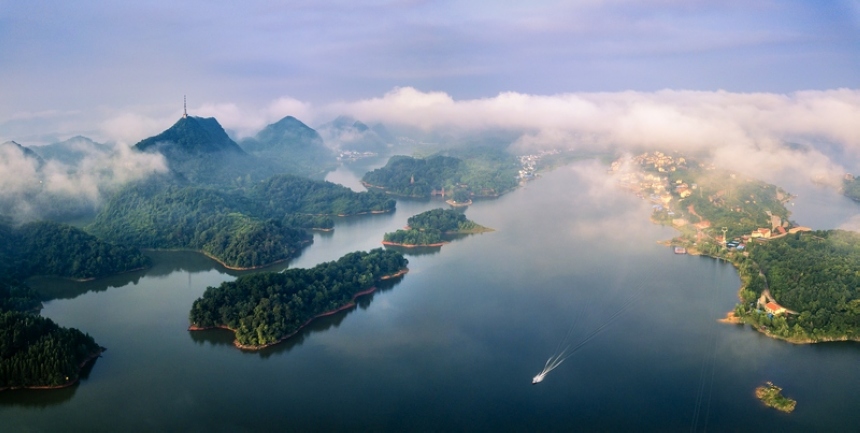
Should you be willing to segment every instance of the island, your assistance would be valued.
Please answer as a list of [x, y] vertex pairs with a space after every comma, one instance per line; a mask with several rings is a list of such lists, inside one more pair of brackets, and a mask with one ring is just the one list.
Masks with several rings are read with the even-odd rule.
[[683, 252], [706, 255], [728, 261], [737, 268], [742, 284], [739, 290], [739, 303], [723, 322], [746, 324], [769, 336], [795, 343], [854, 340], [860, 342], [860, 276], [855, 272], [860, 266], [860, 234], [841, 230], [813, 230], [790, 220], [790, 214], [783, 204], [792, 196], [780, 188], [735, 172], [720, 170], [710, 164], [677, 154], [653, 152], [614, 162], [611, 167], [621, 187], [635, 191], [638, 196], [652, 202], [652, 222], [673, 226], [682, 234], [666, 243]]
[[496, 197], [517, 187], [521, 165], [517, 158], [497, 149], [483, 148], [443, 152], [424, 158], [398, 155], [391, 157], [385, 166], [366, 173], [361, 182], [370, 189], [376, 188], [397, 196], [424, 198], [434, 196], [453, 196], [460, 191], [466, 194], [457, 196], [456, 202], [463, 203], [469, 201], [473, 197]]
[[407, 272], [408, 260], [399, 253], [378, 248], [367, 252], [355, 252], [347, 254], [336, 261], [323, 263], [309, 269], [289, 269], [281, 273], [265, 272], [242, 276], [234, 281], [222, 283], [219, 287], [208, 287], [201, 298], [194, 302], [189, 315], [190, 322], [189, 331], [195, 331], [216, 328], [230, 329], [235, 335], [235, 346], [244, 350], [258, 350], [278, 343], [291, 337], [315, 318], [327, 315], [352, 307], [356, 298], [374, 292], [376, 282], [400, 276]]
[[788, 398], [781, 394], [782, 389], [771, 382], [767, 382], [765, 385], [757, 387], [755, 391], [756, 397], [763, 402], [766, 406], [771, 407], [786, 413], [790, 413], [796, 408], [796, 401]]
[[469, 234], [487, 232], [493, 230], [477, 224], [470, 220], [462, 213], [452, 209], [445, 209], [437, 208], [410, 217], [407, 221], [407, 228], [384, 234], [383, 245], [392, 245], [406, 247], [438, 247], [447, 243], [444, 236], [448, 235]]

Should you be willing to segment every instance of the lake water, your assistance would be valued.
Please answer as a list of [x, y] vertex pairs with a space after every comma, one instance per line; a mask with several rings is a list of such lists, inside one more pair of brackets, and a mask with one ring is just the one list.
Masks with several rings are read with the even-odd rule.
[[[478, 201], [466, 210], [468, 218], [497, 231], [461, 238], [444, 247], [409, 254], [410, 273], [362, 300], [355, 309], [316, 321], [292, 340], [259, 352], [241, 352], [231, 345], [232, 334], [226, 331], [187, 332], [189, 306], [206, 288], [237, 276], [199, 254], [156, 252], [153, 269], [81, 284], [44, 280], [32, 283], [52, 296], [41, 313], [61, 324], [86, 331], [108, 349], [77, 386], [53, 391], [0, 392], [0, 431], [405, 431], [855, 431], [860, 424], [858, 396], [860, 344], [840, 343], [798, 346], [766, 338], [747, 327], [717, 323], [735, 304], [740, 279], [732, 266], [709, 258], [678, 255], [655, 242], [675, 235], [672, 230], [648, 223], [649, 204], [611, 186], [601, 166], [590, 160], [556, 170], [497, 200]], [[289, 267], [309, 267], [353, 251], [379, 247], [384, 233], [404, 226], [409, 216], [444, 205], [441, 201], [398, 201], [396, 213], [339, 219], [333, 232], [315, 234], [314, 242]], [[763, 406], [754, 396], [754, 388], [771, 380], [799, 403], [794, 413], [787, 415]], [[560, 345], [585, 342], [538, 386], [530, 382]], [[328, 177], [360, 190], [356, 174], [343, 167]], [[795, 215], [816, 218], [799, 198]], [[851, 217], [852, 202], [829, 200]], [[795, 218], [815, 228], [817, 222]]]

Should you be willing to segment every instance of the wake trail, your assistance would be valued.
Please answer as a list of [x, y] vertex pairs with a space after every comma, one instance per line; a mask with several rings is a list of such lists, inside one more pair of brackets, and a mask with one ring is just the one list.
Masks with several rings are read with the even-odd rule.
[[587, 312], [590, 305], [590, 297], [580, 307], [578, 313], [574, 318], [573, 323], [565, 336], [558, 344], [554, 353], [546, 362], [540, 373], [533, 378], [533, 384], [538, 383], [544, 379], [547, 374], [559, 366], [589, 342], [595, 338], [604, 330], [615, 322], [633, 307], [644, 295], [643, 287], [645, 286], [645, 282], [641, 282], [636, 288], [633, 296], [626, 300], [619, 309], [609, 316], [605, 322], [589, 333], [579, 342], [571, 347], [570, 339], [578, 325], [582, 317]]

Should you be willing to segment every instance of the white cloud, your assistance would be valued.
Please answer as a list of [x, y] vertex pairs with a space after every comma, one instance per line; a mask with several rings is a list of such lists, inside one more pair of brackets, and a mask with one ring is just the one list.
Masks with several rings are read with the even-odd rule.
[[790, 150], [783, 145], [787, 142], [809, 143], [820, 140], [835, 144], [853, 155], [860, 155], [860, 130], [855, 123], [860, 116], [860, 91], [849, 89], [798, 92], [790, 94], [681, 91], [590, 93], [574, 93], [545, 96], [506, 92], [492, 98], [457, 100], [442, 92], [422, 92], [411, 87], [395, 89], [381, 97], [330, 105], [326, 110], [353, 115], [361, 120], [413, 126], [426, 130], [443, 129], [477, 130], [495, 128], [523, 131], [521, 138], [512, 144], [520, 151], [542, 148], [595, 149], [618, 147], [627, 149], [658, 148], [683, 151], [703, 151], [714, 155], [718, 162], [753, 171], [794, 170], [839, 176], [840, 167], [818, 150]]
[[75, 145], [76, 150], [86, 152], [81, 161], [74, 167], [55, 160], [48, 160], [41, 163], [34, 158], [26, 156], [19, 148], [9, 145], [0, 146], [0, 215], [10, 216], [19, 222], [66, 214], [73, 214], [95, 208], [100, 202], [103, 195], [128, 182], [144, 178], [152, 174], [166, 171], [166, 163], [160, 155], [135, 152], [127, 144], [121, 143], [109, 148]]

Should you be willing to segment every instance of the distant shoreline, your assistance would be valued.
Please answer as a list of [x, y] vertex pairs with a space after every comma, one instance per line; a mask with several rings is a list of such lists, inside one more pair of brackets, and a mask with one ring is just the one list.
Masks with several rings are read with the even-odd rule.
[[387, 241], [382, 241], [383, 245], [403, 247], [406, 248], [431, 247], [440, 247], [450, 242], [442, 242], [430, 244], [404, 244]]

